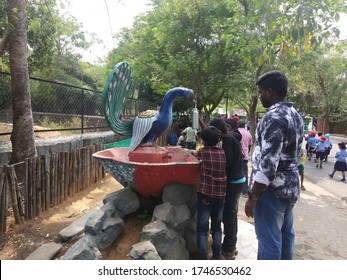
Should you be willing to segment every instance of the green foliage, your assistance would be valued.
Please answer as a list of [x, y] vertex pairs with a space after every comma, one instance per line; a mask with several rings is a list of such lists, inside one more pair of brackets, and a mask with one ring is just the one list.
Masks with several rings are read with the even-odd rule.
[[339, 14], [347, 9], [342, 0], [317, 2], [312, 0], [302, 2], [278, 0], [252, 1], [224, 0], [225, 1], [152, 0], [153, 10], [137, 18], [132, 28], [125, 29], [118, 35], [119, 45], [107, 58], [109, 68], [119, 61], [127, 61], [132, 66], [135, 90], [143, 80], [156, 92], [163, 93], [169, 88], [175, 86], [185, 86], [193, 88], [197, 96], [199, 109], [208, 113], [212, 112], [225, 97], [229, 96], [232, 102], [248, 112], [261, 109], [257, 103], [255, 80], [264, 72], [275, 68], [279, 69], [284, 68], [288, 60], [313, 51], [325, 40], [335, 38], [339, 32], [332, 27]]
[[344, 53], [346, 43], [342, 42], [335, 47], [328, 45], [323, 45], [320, 49], [308, 54], [302, 54], [299, 60], [292, 60], [288, 67], [288, 71], [290, 74], [290, 79], [292, 83], [291, 87], [290, 98], [295, 102], [302, 112], [308, 113], [315, 117], [321, 117], [327, 124], [330, 122], [341, 123], [345, 122], [345, 116], [347, 112], [347, 59]]
[[144, 221], [152, 217], [152, 212], [148, 210], [144, 209], [146, 210], [143, 210], [137, 214], [137, 218], [142, 221]]

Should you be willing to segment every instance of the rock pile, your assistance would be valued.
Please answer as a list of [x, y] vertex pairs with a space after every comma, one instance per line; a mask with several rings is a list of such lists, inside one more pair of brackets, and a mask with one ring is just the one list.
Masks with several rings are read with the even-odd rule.
[[[164, 187], [161, 199], [162, 203], [155, 206], [151, 222], [142, 229], [140, 242], [133, 245], [129, 254], [129, 259], [136, 260], [140, 259], [149, 260], [183, 260], [190, 259], [197, 251], [196, 238], [196, 190], [194, 186], [190, 186], [172, 183]], [[108, 195], [104, 198], [102, 206], [94, 211], [87, 219], [84, 229], [84, 235], [73, 245], [69, 249], [60, 259], [63, 260], [85, 260], [102, 259], [107, 250], [113, 243], [119, 235], [124, 229], [124, 217], [139, 210], [143, 199], [135, 192], [130, 188], [125, 188]]]

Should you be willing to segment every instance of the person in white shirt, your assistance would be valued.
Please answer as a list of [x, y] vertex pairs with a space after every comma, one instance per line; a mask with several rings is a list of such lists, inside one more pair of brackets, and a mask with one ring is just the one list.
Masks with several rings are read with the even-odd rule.
[[196, 147], [196, 143], [197, 133], [196, 129], [193, 129], [192, 127], [192, 123], [190, 120], [189, 126], [183, 130], [183, 133], [186, 133], [185, 148], [190, 149], [195, 149]]

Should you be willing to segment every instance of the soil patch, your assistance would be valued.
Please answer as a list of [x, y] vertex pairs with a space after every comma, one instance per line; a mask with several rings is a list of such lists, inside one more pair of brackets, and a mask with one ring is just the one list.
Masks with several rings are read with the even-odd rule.
[[[55, 242], [60, 231], [77, 219], [96, 207], [100, 206], [104, 197], [108, 194], [122, 188], [122, 186], [113, 178], [109, 175], [106, 175], [106, 179], [101, 182], [93, 185], [90, 189], [82, 191], [63, 203], [50, 209], [49, 211], [45, 212], [38, 218], [28, 221], [23, 224], [18, 225], [9, 217], [7, 233], [0, 236], [0, 260], [23, 260], [39, 247], [44, 244], [50, 242]], [[150, 218], [141, 216], [141, 213], [135, 213], [125, 217], [125, 231], [119, 236], [110, 249], [107, 259], [126, 260], [131, 246], [139, 241], [143, 226], [150, 222]], [[76, 239], [72, 242], [63, 243], [64, 248], [60, 255], [65, 253], [68, 248], [76, 242]]]
[[[50, 132], [36, 132], [35, 135], [36, 138], [50, 138], [62, 135], [58, 132], [56, 131], [52, 131]], [[7, 132], [11, 133], [13, 125], [9, 123], [0, 123], [0, 131], [4, 133]], [[10, 135], [3, 135], [1, 136], [0, 137], [0, 141], [10, 141]], [[45, 130], [50, 129], [40, 126], [34, 125], [33, 128], [35, 130]]]

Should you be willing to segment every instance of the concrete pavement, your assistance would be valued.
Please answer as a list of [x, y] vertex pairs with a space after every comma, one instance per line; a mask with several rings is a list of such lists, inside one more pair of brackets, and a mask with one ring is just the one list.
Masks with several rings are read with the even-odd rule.
[[[347, 240], [346, 236], [347, 228], [347, 183], [339, 181], [341, 178], [341, 172], [337, 172], [332, 180], [328, 175], [333, 169], [335, 161], [335, 153], [338, 148], [337, 143], [347, 140], [345, 137], [331, 136], [333, 147], [328, 162], [323, 164], [323, 169], [317, 169], [313, 160], [305, 162], [305, 176], [304, 185], [307, 191], [302, 191], [300, 198], [295, 208], [295, 228], [296, 234], [295, 259], [300, 260], [347, 260]], [[249, 259], [254, 259], [256, 255], [257, 242], [253, 225], [253, 219], [247, 218], [244, 213], [244, 206], [246, 199], [241, 197], [240, 201], [239, 216], [240, 220], [239, 227], [239, 234], [238, 243], [239, 255], [236, 259], [242, 260]], [[244, 246], [244, 244], [253, 244], [250, 246]]]

